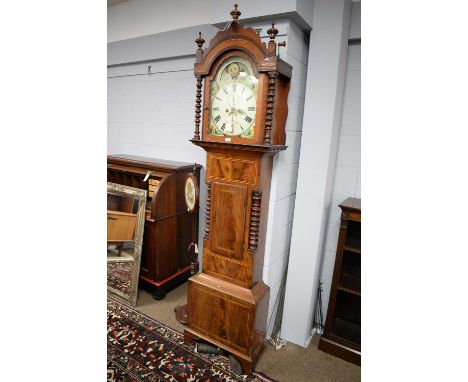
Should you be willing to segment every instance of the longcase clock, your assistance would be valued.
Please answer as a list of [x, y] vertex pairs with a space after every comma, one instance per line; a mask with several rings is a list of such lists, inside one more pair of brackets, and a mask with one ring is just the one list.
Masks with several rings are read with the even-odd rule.
[[285, 126], [287, 115], [287, 103], [292, 67], [277, 56], [277, 48], [286, 44], [274, 42], [278, 31], [273, 25], [268, 31], [270, 39], [268, 44], [262, 43], [258, 34], [252, 28], [243, 28], [238, 20], [240, 13], [236, 4], [231, 12], [232, 19], [227, 28], [217, 33], [206, 49], [202, 49], [204, 41], [200, 34], [196, 41], [198, 46], [194, 71], [196, 79], [195, 132], [191, 142], [207, 151], [206, 173], [207, 193], [202, 272], [190, 278], [188, 288], [188, 325], [185, 331], [185, 340], [202, 339], [228, 351], [240, 361], [245, 373], [250, 373], [264, 345], [266, 332], [269, 290], [262, 280], [262, 270], [273, 155], [285, 149]]

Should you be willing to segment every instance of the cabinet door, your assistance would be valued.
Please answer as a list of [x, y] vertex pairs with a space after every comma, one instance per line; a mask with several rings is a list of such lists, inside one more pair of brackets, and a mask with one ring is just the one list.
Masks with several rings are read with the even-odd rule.
[[239, 259], [243, 259], [243, 248], [245, 221], [245, 213], [247, 197], [247, 188], [242, 186], [233, 185], [218, 183], [212, 183], [212, 198], [211, 225], [212, 229], [211, 240], [211, 250], [215, 252], [231, 258]]

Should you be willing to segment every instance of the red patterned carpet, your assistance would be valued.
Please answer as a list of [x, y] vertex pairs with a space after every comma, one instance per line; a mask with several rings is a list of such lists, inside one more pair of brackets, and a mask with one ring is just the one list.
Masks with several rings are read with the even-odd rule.
[[271, 382], [271, 380], [255, 372], [252, 376], [238, 375], [230, 371], [227, 357], [197, 353], [193, 344], [186, 345], [183, 340], [183, 335], [144, 315], [120, 303], [108, 298], [107, 307], [108, 323], [107, 362], [107, 382], [139, 381], [160, 382], [192, 381], [215, 382]]
[[115, 261], [109, 262], [108, 260], [107, 265], [107, 284], [108, 286], [125, 294], [126, 295], [131, 295], [133, 270], [135, 263], [134, 261]]

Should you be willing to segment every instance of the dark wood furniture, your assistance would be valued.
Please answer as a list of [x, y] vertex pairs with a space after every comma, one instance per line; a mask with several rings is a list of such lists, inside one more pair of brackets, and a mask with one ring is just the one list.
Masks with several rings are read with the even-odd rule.
[[348, 198], [338, 206], [342, 209], [340, 230], [327, 315], [325, 329], [319, 343], [319, 349], [353, 363], [360, 365], [361, 361], [361, 225], [361, 200], [354, 198]]
[[[203, 148], [207, 153], [206, 179], [207, 191], [202, 273], [190, 278], [188, 289], [188, 326], [184, 331], [186, 341], [197, 339], [205, 340], [231, 353], [241, 363], [245, 373], [251, 373], [265, 342], [269, 294], [269, 289], [262, 280], [262, 265], [265, 248], [265, 241], [273, 155], [285, 149], [285, 126], [287, 114], [287, 100], [292, 70], [291, 66], [277, 56], [277, 44], [274, 40], [278, 31], [274, 26], [269, 30], [270, 40], [267, 45], [261, 42], [260, 37], [250, 28], [244, 28], [237, 20], [240, 14], [236, 5], [231, 14], [233, 19], [226, 30], [217, 33], [206, 50], [201, 49], [204, 41], [200, 36], [196, 41], [198, 48], [196, 53], [195, 74], [197, 81], [195, 112], [195, 132], [192, 143]], [[204, 83], [204, 108], [201, 116], [202, 87]], [[243, 79], [251, 78], [251, 86]], [[200, 120], [202, 129], [200, 138]]]
[[201, 166], [192, 164], [128, 155], [107, 156], [107, 181], [147, 190], [148, 194], [144, 232], [140, 276], [140, 285], [151, 291], [156, 299], [164, 298], [167, 292], [188, 279], [191, 274], [191, 262], [195, 258], [194, 249], [190, 244], [198, 241], [198, 209], [193, 214], [187, 211], [184, 196], [184, 184], [186, 175], [193, 172], [199, 184], [199, 174]]

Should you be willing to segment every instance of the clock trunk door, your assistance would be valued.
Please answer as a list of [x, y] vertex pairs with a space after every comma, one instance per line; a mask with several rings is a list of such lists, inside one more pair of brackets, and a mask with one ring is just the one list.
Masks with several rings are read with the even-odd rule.
[[232, 258], [239, 259], [243, 259], [243, 248], [245, 221], [245, 210], [247, 198], [247, 187], [217, 183], [212, 183], [212, 192], [214, 203], [212, 207], [212, 221], [211, 250], [216, 253]]

